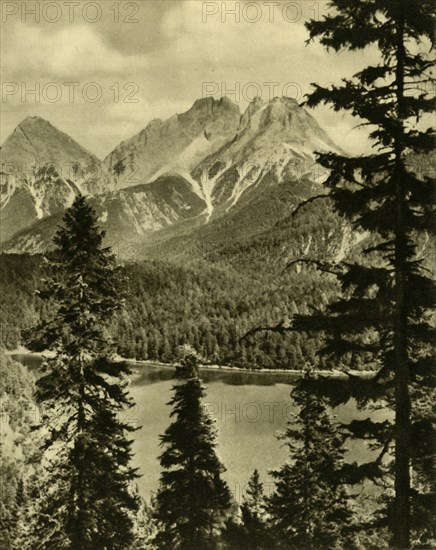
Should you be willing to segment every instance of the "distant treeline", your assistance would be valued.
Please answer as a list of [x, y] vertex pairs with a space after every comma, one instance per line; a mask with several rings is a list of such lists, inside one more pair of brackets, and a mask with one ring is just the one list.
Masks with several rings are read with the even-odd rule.
[[[125, 266], [124, 270], [128, 280], [126, 307], [117, 317], [112, 329], [112, 335], [117, 343], [119, 353], [124, 357], [169, 362], [174, 359], [177, 346], [187, 344], [193, 345], [207, 361], [251, 368], [300, 368], [303, 364], [303, 357], [313, 357], [319, 342], [307, 336], [289, 333], [285, 337], [265, 332], [240, 340], [247, 332], [257, 326], [274, 325], [296, 313], [307, 312], [307, 303], [325, 304], [332, 291], [332, 283], [315, 272], [305, 274], [304, 281], [294, 273], [283, 275], [280, 281], [260, 280], [245, 273], [236, 273], [234, 269], [204, 263], [184, 267], [161, 261], [146, 261]], [[49, 307], [37, 298], [35, 290], [43, 272], [42, 258], [37, 256], [2, 255], [1, 266], [2, 345], [11, 350], [24, 343], [22, 330], [35, 324], [40, 317], [50, 317]]]
[[[177, 346], [187, 344], [193, 346], [206, 361], [249, 368], [301, 368], [304, 362], [312, 360], [321, 342], [321, 335], [296, 334], [288, 332], [283, 335], [266, 331], [244, 338], [254, 327], [268, 327], [290, 319], [295, 314], [321, 309], [338, 293], [335, 279], [307, 265], [286, 269], [288, 261], [302, 257], [328, 260], [335, 258], [349, 237], [343, 221], [334, 213], [326, 200], [319, 200], [306, 205], [295, 218], [289, 214], [270, 228], [250, 237], [221, 221], [206, 228], [207, 247], [199, 240], [189, 244], [183, 239], [168, 246], [167, 255], [170, 259], [153, 259], [124, 265], [126, 280], [126, 306], [113, 323], [111, 331], [121, 355], [128, 358], [159, 360], [165, 362], [174, 361]], [[0, 270], [0, 305], [2, 313], [2, 342], [6, 348], [13, 349], [24, 342], [21, 329], [33, 326], [39, 318], [50, 316], [50, 305], [39, 300], [35, 291], [44, 272], [44, 263], [41, 256], [2, 254]], [[244, 219], [243, 228], [251, 225]]]

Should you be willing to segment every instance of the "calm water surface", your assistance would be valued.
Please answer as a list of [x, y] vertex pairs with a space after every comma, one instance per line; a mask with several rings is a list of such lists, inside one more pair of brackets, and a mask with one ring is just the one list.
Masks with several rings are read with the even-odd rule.
[[[272, 489], [272, 479], [268, 473], [270, 469], [279, 467], [288, 457], [287, 448], [274, 436], [285, 430], [287, 421], [292, 419], [294, 410], [289, 396], [296, 376], [285, 374], [222, 372], [202, 370], [201, 376], [206, 387], [205, 405], [216, 420], [218, 435], [217, 451], [227, 470], [224, 476], [237, 500], [239, 501], [244, 487], [256, 467], [259, 471], [267, 493]], [[166, 367], [146, 367], [137, 373], [131, 385], [131, 393], [136, 403], [135, 411], [129, 412], [129, 420], [142, 427], [136, 434], [133, 448], [135, 453], [134, 462], [144, 476], [139, 481], [140, 492], [147, 497], [157, 489], [160, 470], [158, 457], [162, 450], [159, 444], [159, 435], [164, 432], [170, 421], [169, 414], [171, 409], [167, 404], [172, 395], [171, 388], [177, 382], [173, 379], [174, 369]], [[354, 399], [330, 411], [340, 422], [371, 417], [380, 421], [390, 416], [384, 411], [358, 411]], [[371, 456], [371, 452], [361, 442], [355, 442], [349, 449], [347, 460], [365, 463]]]
[[[224, 476], [236, 499], [240, 501], [243, 489], [254, 469], [258, 468], [267, 493], [272, 490], [272, 479], [268, 473], [270, 469], [279, 467], [288, 457], [288, 451], [275, 436], [285, 430], [287, 421], [292, 419], [294, 410], [290, 398], [290, 393], [295, 382], [295, 375], [283, 373], [266, 373], [215, 371], [202, 369], [201, 376], [206, 387], [205, 405], [216, 420], [217, 435], [217, 451], [227, 470]], [[175, 368], [147, 365], [136, 369], [129, 389], [137, 406], [124, 415], [123, 420], [141, 428], [133, 434], [134, 466], [138, 468], [142, 476], [138, 482], [141, 494], [147, 498], [157, 489], [160, 471], [158, 457], [162, 450], [159, 444], [159, 435], [165, 431], [170, 421], [170, 408], [167, 404], [172, 395], [171, 388], [177, 382], [174, 378]], [[371, 418], [381, 421], [391, 416], [385, 411], [372, 411], [358, 410], [354, 401], [350, 400], [345, 404], [332, 409], [331, 413], [338, 421]], [[349, 447], [346, 460], [364, 462], [371, 458], [371, 453], [363, 443], [357, 442]], [[33, 356], [19, 356], [14, 358], [30, 366], [37, 366], [40, 361]], [[338, 384], [345, 383], [338, 380]]]

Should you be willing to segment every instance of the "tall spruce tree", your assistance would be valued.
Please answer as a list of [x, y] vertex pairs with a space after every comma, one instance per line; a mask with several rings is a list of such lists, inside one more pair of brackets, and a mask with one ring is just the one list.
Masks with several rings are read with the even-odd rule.
[[[342, 476], [343, 456], [342, 439], [332, 425], [322, 401], [305, 389], [304, 384], [297, 384], [292, 391], [292, 398], [298, 409], [295, 421], [290, 421], [286, 431], [281, 437], [285, 440], [290, 452], [290, 458], [280, 469], [272, 472], [275, 482], [274, 492], [267, 500], [267, 508], [278, 548], [311, 550], [328, 549], [353, 548], [353, 541], [349, 531], [352, 518], [348, 503], [349, 499], [344, 488]], [[312, 374], [308, 371], [305, 375], [305, 381], [311, 378]]]
[[47, 478], [41, 490], [33, 533], [35, 548], [81, 550], [129, 548], [132, 543], [134, 516], [139, 504], [134, 489], [135, 470], [130, 466], [131, 441], [125, 436], [135, 428], [120, 420], [122, 412], [133, 406], [126, 387], [127, 364], [113, 361], [112, 343], [106, 328], [112, 316], [121, 306], [122, 277], [110, 249], [103, 247], [104, 232], [97, 227], [97, 216], [83, 196], [78, 196], [63, 218], [63, 222], [54, 239], [54, 250], [46, 256], [46, 277], [38, 294], [41, 299], [50, 301], [55, 311], [53, 317], [44, 321], [29, 333], [29, 346], [34, 350], [45, 350], [51, 352], [43, 361], [43, 376], [38, 379], [36, 396], [43, 413], [42, 430], [45, 435], [43, 462], [47, 471]]
[[252, 550], [270, 550], [275, 546], [267, 525], [265, 505], [265, 497], [263, 485], [261, 482], [258, 470], [256, 468], [250, 478], [247, 486], [241, 507], [241, 514], [242, 524], [245, 531], [246, 548]]
[[246, 550], [273, 550], [275, 543], [267, 523], [267, 516], [265, 508], [265, 498], [263, 486], [257, 468], [253, 473], [248, 482], [240, 509], [240, 515], [228, 519], [223, 536], [224, 547], [229, 549]]
[[[329, 15], [318, 21], [309, 21], [310, 41], [317, 38], [325, 48], [359, 50], [371, 46], [378, 49], [380, 60], [377, 65], [367, 67], [340, 85], [327, 88], [317, 85], [306, 103], [312, 107], [326, 102], [336, 110], [348, 110], [371, 128], [370, 137], [374, 144], [373, 153], [364, 156], [350, 157], [334, 154], [319, 154], [318, 161], [331, 173], [326, 182], [336, 211], [350, 220], [356, 229], [370, 233], [363, 259], [336, 268], [344, 294], [324, 312], [310, 317], [301, 316], [295, 320], [294, 328], [306, 330], [325, 330], [328, 341], [323, 351], [337, 363], [352, 365], [359, 359], [379, 369], [373, 381], [366, 384], [366, 389], [381, 394], [379, 384], [385, 382], [385, 397], [391, 400], [395, 413], [395, 502], [390, 518], [394, 547], [410, 548], [412, 496], [410, 474], [414, 428], [424, 421], [419, 410], [413, 410], [414, 383], [419, 382], [422, 387], [433, 385], [431, 347], [435, 334], [428, 311], [435, 296], [433, 284], [428, 275], [423, 254], [428, 236], [433, 235], [434, 181], [427, 169], [431, 161], [429, 154], [434, 144], [434, 131], [418, 124], [423, 114], [431, 112], [435, 106], [427, 91], [435, 84], [430, 72], [434, 64], [431, 52], [434, 29], [435, 3], [428, 0], [331, 0]], [[357, 393], [365, 394], [363, 382]], [[424, 170], [419, 170], [419, 163], [424, 163]], [[363, 427], [357, 423], [357, 432]]]
[[161, 437], [161, 445], [166, 448], [160, 457], [160, 462], [163, 469], [160, 480], [160, 486], [156, 497], [155, 514], [158, 533], [155, 540], [156, 548], [180, 550], [204, 550], [217, 548], [221, 530], [230, 509], [231, 501], [229, 489], [221, 476], [225, 469], [218, 458], [215, 449], [215, 432], [214, 423], [201, 402], [205, 392], [198, 373], [199, 356], [191, 347], [185, 346], [180, 351], [181, 355], [180, 364], [177, 368], [178, 384], [173, 387], [174, 396], [169, 403], [172, 407], [171, 417], [176, 418]]
[[252, 528], [253, 533], [261, 529], [263, 525], [264, 509], [264, 494], [263, 485], [260, 481], [259, 471], [255, 469], [248, 482], [247, 486], [241, 507], [242, 518], [244, 525], [248, 528]]

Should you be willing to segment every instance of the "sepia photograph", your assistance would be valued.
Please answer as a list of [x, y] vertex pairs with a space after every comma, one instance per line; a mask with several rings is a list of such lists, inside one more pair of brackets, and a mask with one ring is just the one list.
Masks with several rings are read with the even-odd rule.
[[0, 39], [1, 112], [0, 125], [0, 549], [7, 550], [436, 550], [435, 173], [435, 1], [427, 0], [1, 0]]

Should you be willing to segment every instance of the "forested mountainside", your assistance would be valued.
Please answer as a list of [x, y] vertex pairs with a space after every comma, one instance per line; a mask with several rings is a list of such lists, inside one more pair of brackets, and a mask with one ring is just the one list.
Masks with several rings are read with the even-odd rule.
[[[129, 280], [129, 290], [125, 309], [117, 318], [111, 329], [120, 353], [124, 357], [170, 362], [174, 359], [177, 346], [184, 343], [193, 344], [207, 361], [248, 367], [287, 368], [300, 368], [303, 364], [303, 355], [314, 356], [315, 343], [300, 335], [289, 335], [284, 338], [274, 334], [259, 335], [240, 342], [240, 338], [253, 327], [266, 324], [276, 324], [292, 312], [307, 311], [306, 294], [316, 301], [325, 302], [331, 289], [331, 283], [322, 280], [315, 274], [307, 278], [303, 289], [296, 278], [288, 275], [283, 277], [284, 286], [274, 285], [274, 287], [248, 276], [239, 276], [231, 269], [215, 266], [205, 266], [201, 268], [177, 266], [166, 261], [151, 260], [128, 265], [124, 268]], [[42, 260], [40, 256], [4, 256], [2, 260], [2, 308], [5, 321], [2, 334], [2, 344], [11, 349], [23, 343], [21, 330], [30, 326], [43, 314], [41, 301], [34, 295], [35, 281], [29, 272], [40, 273]], [[27, 278], [23, 277], [18, 284], [14, 284], [14, 274], [22, 270], [24, 265], [29, 269]]]
[[35, 452], [36, 446], [32, 439], [31, 426], [37, 419], [38, 410], [33, 396], [34, 386], [34, 379], [25, 366], [13, 360], [2, 352], [0, 356], [0, 399], [2, 427], [0, 437], [0, 450], [2, 457], [0, 464], [0, 478], [2, 482], [2, 489], [0, 493], [0, 538], [3, 550], [11, 550], [16, 547], [13, 543], [21, 518], [21, 508], [27, 498], [31, 498], [34, 488], [32, 478], [35, 472], [34, 467], [29, 461], [31, 455]]
[[[301, 368], [306, 360], [313, 358], [321, 337], [290, 333], [284, 335], [266, 332], [241, 339], [249, 330], [259, 326], [271, 326], [287, 320], [295, 313], [305, 313], [314, 308], [322, 308], [338, 290], [333, 278], [305, 265], [285, 268], [292, 259], [313, 257], [338, 261], [357, 249], [355, 245], [358, 241], [349, 228], [332, 211], [327, 198], [309, 203], [295, 216], [287, 215], [269, 229], [263, 228], [260, 221], [257, 234], [253, 228], [245, 233], [235, 233], [231, 219], [220, 225], [211, 225], [208, 234], [191, 236], [189, 243], [182, 239], [170, 245], [166, 255], [135, 263], [126, 261], [123, 268], [128, 279], [126, 307], [116, 318], [112, 330], [120, 354], [125, 357], [169, 362], [174, 359], [177, 346], [185, 343], [193, 345], [208, 362], [248, 367], [281, 368]], [[1, 269], [1, 304], [4, 322], [2, 336], [3, 345], [11, 349], [23, 343], [21, 330], [34, 324], [41, 315], [46, 317], [51, 314], [34, 293], [43, 271], [42, 256], [3, 254]]]

